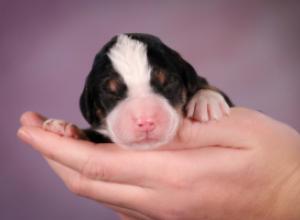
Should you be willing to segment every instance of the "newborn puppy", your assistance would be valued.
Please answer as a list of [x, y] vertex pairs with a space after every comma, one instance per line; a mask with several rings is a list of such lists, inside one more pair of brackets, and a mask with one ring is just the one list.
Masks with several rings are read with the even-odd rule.
[[51, 119], [44, 123], [45, 129], [59, 134], [76, 138], [85, 138], [97, 143], [112, 142], [124, 147], [134, 149], [151, 149], [167, 143], [173, 139], [176, 133], [182, 117], [187, 117], [200, 122], [206, 122], [210, 120], [216, 120], [229, 113], [229, 108], [233, 104], [224, 93], [214, 87], [210, 86], [206, 80], [198, 75], [192, 66], [187, 62], [175, 51], [167, 46], [156, 37], [151, 35], [138, 33], [130, 33], [113, 37], [101, 50], [96, 56], [91, 70], [86, 80], [80, 100], [80, 106], [82, 114], [92, 127], [83, 131], [73, 125], [63, 121]]

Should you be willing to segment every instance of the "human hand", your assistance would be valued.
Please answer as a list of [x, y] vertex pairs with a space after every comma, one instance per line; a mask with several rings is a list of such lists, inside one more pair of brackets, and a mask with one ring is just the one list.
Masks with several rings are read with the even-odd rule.
[[184, 120], [178, 134], [177, 139], [160, 150], [152, 151], [135, 151], [123, 150], [112, 144], [95, 144], [81, 140], [75, 140], [44, 131], [41, 127], [44, 118], [32, 113], [28, 113], [22, 116], [21, 121], [23, 126], [18, 133], [19, 137], [43, 154], [55, 172], [59, 175], [70, 190], [78, 195], [87, 197], [103, 203], [131, 219], [183, 219], [187, 220], [200, 219], [216, 220], [239, 219], [280, 219], [295, 220], [300, 218], [299, 206], [300, 202], [300, 138], [298, 133], [285, 125], [257, 112], [241, 108], [233, 108], [229, 117], [203, 124]]

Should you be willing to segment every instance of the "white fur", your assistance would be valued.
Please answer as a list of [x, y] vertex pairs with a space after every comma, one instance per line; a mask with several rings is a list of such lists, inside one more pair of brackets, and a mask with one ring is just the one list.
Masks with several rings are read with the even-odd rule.
[[[156, 148], [169, 142], [173, 139], [176, 134], [181, 118], [174, 108], [172, 108], [168, 102], [164, 99], [154, 94], [152, 96], [154, 95], [161, 106], [161, 110], [159, 111], [166, 111], [169, 116], [170, 116], [170, 120], [167, 127], [166, 126], [166, 130], [162, 132], [162, 135], [160, 140], [155, 142], [149, 143], [138, 143], [130, 142], [135, 140], [133, 140], [128, 139], [129, 143], [124, 143], [124, 140], [120, 139], [118, 134], [116, 134], [113, 128], [113, 124], [118, 123], [118, 121], [123, 119], [120, 119], [119, 115], [122, 115], [122, 105], [119, 105], [114, 108], [112, 112], [108, 115], [107, 120], [107, 127], [110, 138], [116, 143], [123, 147], [123, 148], [144, 150]], [[150, 98], [151, 94], [150, 96], [144, 98]], [[126, 101], [130, 102], [130, 100]], [[130, 134], [127, 135], [130, 136]]]
[[219, 93], [215, 91], [206, 89], [208, 90], [201, 90], [195, 94], [188, 104], [187, 109], [187, 116], [194, 119], [198, 120], [202, 122], [206, 122], [210, 120], [216, 120], [220, 119], [223, 115], [228, 115], [230, 111], [230, 109], [223, 96]]
[[62, 133], [62, 135], [65, 131], [65, 127], [66, 127], [68, 123], [62, 120], [56, 119], [47, 119], [47, 120], [43, 122], [43, 127], [45, 130], [49, 130], [54, 131], [57, 133]]
[[116, 44], [111, 48], [108, 54], [113, 66], [122, 77], [124, 80], [129, 90], [129, 97], [137, 96], [141, 96], [149, 93], [151, 90], [149, 82], [150, 80], [151, 68], [148, 62], [147, 53], [147, 49], [145, 44], [139, 41], [132, 39], [126, 35], [120, 35], [117, 40]]
[[[128, 97], [113, 109], [107, 117], [107, 130], [102, 130], [99, 132], [109, 134], [110, 138], [116, 143], [126, 148], [137, 149], [151, 149], [166, 143], [170, 141], [175, 136], [180, 120], [180, 115], [170, 105], [166, 100], [153, 93], [150, 83], [151, 75], [151, 67], [148, 61], [147, 52], [147, 46], [142, 42], [132, 39], [126, 35], [119, 35], [116, 44], [112, 47], [108, 53], [108, 57], [109, 57], [115, 70], [120, 74], [128, 88]], [[116, 123], [120, 128], [120, 120], [121, 120], [129, 116], [123, 112], [124, 107], [123, 103], [129, 103], [129, 105], [134, 105], [137, 103], [131, 104], [131, 100], [137, 98], [148, 99], [155, 96], [154, 101], [160, 103], [161, 111], [166, 112], [170, 117], [166, 131], [161, 133], [161, 138], [159, 141], [151, 143], [138, 143], [134, 144], [134, 138], [130, 138], [130, 131], [127, 136], [126, 133], [129, 130], [124, 127], [123, 129], [127, 138], [124, 139], [124, 133], [120, 139], [120, 134], [121, 133], [116, 133], [113, 128]], [[138, 105], [134, 107], [138, 107]]]
[[[181, 119], [181, 115], [177, 113], [175, 109], [162, 97], [156, 94], [152, 91], [150, 83], [151, 73], [151, 67], [148, 61], [147, 52], [147, 46], [142, 42], [132, 39], [126, 35], [120, 35], [117, 40], [116, 44], [112, 47], [108, 53], [110, 59], [115, 70], [120, 74], [128, 88], [128, 97], [116, 106], [107, 118], [107, 127], [96, 130], [109, 137], [116, 143], [126, 148], [137, 149], [152, 149], [161, 145], [165, 144], [173, 139], [176, 134]], [[229, 107], [222, 95], [217, 92], [210, 90], [199, 90], [190, 101], [187, 108], [188, 112], [188, 117], [204, 122], [215, 119], [216, 120], [229, 113]], [[141, 101], [137, 104], [134, 100], [143, 100], [143, 99], [157, 104], [154, 109], [149, 107], [140, 108], [145, 115], [150, 112], [156, 113], [157, 108], [161, 117], [167, 120], [163, 126], [158, 124], [162, 130], [154, 130], [152, 134], [154, 138], [159, 137], [159, 140], [154, 142], [141, 141], [133, 135], [134, 129], [126, 124], [131, 124], [130, 118], [131, 116], [128, 111], [124, 111], [126, 105], [133, 107], [131, 113], [135, 113], [138, 118], [140, 113], [133, 110], [138, 107], [146, 105]], [[51, 119], [46, 121], [43, 127], [54, 132], [64, 134], [66, 125], [66, 122]], [[121, 131], [115, 128], [121, 128]], [[125, 123], [120, 123], [124, 120]]]

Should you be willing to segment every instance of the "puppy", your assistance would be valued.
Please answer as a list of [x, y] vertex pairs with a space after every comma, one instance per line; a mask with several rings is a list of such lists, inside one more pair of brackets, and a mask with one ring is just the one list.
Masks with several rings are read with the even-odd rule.
[[135, 33], [114, 36], [100, 51], [96, 56], [90, 72], [87, 77], [80, 101], [80, 108], [83, 115], [90, 125], [91, 129], [80, 130], [76, 126], [60, 120], [49, 119], [44, 124], [44, 129], [63, 135], [76, 138], [83, 138], [98, 143], [114, 142], [123, 147], [133, 149], [152, 149], [167, 143], [173, 139], [176, 133], [182, 117], [187, 117], [200, 122], [205, 122], [218, 119], [229, 113], [232, 102], [223, 92], [209, 85], [206, 79], [198, 75], [193, 67], [175, 51], [167, 46], [158, 38], [149, 34]]

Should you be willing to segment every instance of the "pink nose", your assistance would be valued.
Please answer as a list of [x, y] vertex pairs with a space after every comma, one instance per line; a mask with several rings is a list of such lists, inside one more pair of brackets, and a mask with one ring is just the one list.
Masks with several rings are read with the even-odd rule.
[[138, 119], [137, 122], [137, 128], [140, 130], [138, 131], [148, 132], [153, 131], [155, 128], [155, 123], [153, 119], [149, 118], [147, 119]]

